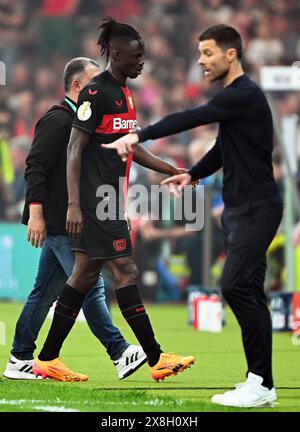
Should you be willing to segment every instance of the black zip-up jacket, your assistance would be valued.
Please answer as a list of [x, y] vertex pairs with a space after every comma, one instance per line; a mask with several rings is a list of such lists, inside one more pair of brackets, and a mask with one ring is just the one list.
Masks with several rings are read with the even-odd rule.
[[29, 217], [29, 203], [41, 203], [43, 207], [43, 212], [48, 234], [61, 234], [66, 235], [65, 226], [68, 199], [66, 179], [66, 166], [67, 148], [72, 127], [72, 123], [75, 113], [65, 100], [58, 105], [54, 105], [36, 124], [33, 142], [29, 153], [26, 160], [25, 181], [26, 179], [26, 199], [22, 219], [22, 223], [27, 225]]

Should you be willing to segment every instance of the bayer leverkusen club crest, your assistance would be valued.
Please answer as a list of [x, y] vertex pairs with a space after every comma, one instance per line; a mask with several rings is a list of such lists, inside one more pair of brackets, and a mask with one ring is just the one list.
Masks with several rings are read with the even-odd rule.
[[91, 116], [92, 115], [92, 111], [90, 107], [91, 103], [87, 101], [84, 101], [80, 106], [77, 111], [77, 116], [79, 120], [84, 121], [88, 120]]
[[114, 241], [113, 244], [114, 249], [119, 252], [125, 250], [127, 248], [127, 244], [126, 239], [118, 239]]
[[128, 100], [130, 108], [133, 109], [134, 109], [134, 104], [133, 100], [131, 96], [128, 96]]

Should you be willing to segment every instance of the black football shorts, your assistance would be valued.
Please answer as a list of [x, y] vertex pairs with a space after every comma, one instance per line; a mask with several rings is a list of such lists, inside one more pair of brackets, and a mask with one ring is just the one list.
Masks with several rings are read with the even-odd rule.
[[91, 259], [112, 259], [130, 255], [132, 254], [132, 246], [128, 226], [126, 220], [107, 220], [101, 221], [97, 219], [96, 213], [96, 209], [87, 209], [82, 210], [84, 221], [82, 234], [79, 240], [75, 244], [72, 250], [87, 253]]

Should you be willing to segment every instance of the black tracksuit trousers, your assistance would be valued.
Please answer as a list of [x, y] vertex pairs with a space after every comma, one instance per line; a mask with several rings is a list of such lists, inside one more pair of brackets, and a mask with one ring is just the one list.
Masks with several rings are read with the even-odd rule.
[[248, 366], [248, 371], [263, 377], [263, 385], [269, 388], [273, 388], [272, 365], [272, 327], [271, 318], [264, 289], [264, 284], [266, 268], [266, 252], [279, 226], [282, 216], [283, 208], [281, 200], [277, 197], [244, 204], [237, 207], [225, 207], [222, 217], [222, 222], [225, 234], [226, 259], [223, 271], [221, 283], [223, 296], [233, 311], [241, 327], [243, 344]]

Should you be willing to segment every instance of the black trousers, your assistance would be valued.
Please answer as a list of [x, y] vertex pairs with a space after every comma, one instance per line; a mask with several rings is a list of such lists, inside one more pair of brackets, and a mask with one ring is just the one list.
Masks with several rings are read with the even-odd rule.
[[264, 291], [264, 284], [266, 268], [266, 252], [278, 228], [282, 217], [283, 207], [280, 198], [276, 197], [244, 204], [238, 207], [225, 207], [222, 217], [222, 222], [225, 234], [225, 241], [226, 259], [222, 275], [221, 283], [223, 296], [233, 311], [241, 327], [243, 344], [248, 366], [248, 371], [263, 377], [263, 385], [269, 388], [273, 388], [272, 365], [272, 326], [270, 312], [267, 305], [267, 300]]

